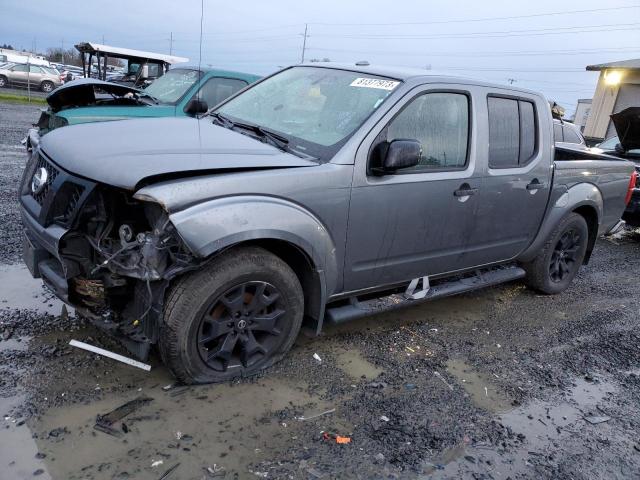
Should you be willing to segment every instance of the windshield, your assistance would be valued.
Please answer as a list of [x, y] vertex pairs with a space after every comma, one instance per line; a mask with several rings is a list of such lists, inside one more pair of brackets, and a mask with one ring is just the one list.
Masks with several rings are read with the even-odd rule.
[[178, 102], [187, 91], [198, 81], [199, 76], [198, 71], [186, 69], [173, 69], [154, 81], [152, 84], [146, 87], [145, 91], [155, 98], [161, 103], [173, 104]]
[[290, 147], [322, 160], [328, 160], [401, 82], [395, 80], [362, 73], [315, 67], [294, 67], [281, 72], [257, 84], [218, 108], [216, 112], [235, 121], [250, 123], [279, 133], [288, 139]]

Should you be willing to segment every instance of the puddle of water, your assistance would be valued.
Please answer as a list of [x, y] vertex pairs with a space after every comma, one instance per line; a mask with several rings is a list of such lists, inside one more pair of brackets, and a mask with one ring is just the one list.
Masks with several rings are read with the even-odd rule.
[[[490, 446], [477, 445], [473, 446], [457, 445], [446, 450], [439, 459], [432, 462], [425, 462], [427, 477], [419, 477], [433, 479], [457, 478], [465, 473], [468, 477], [470, 472], [491, 474], [493, 478], [501, 478], [526, 476], [532, 473], [530, 461], [531, 455], [546, 454], [554, 450], [553, 444], [570, 437], [575, 429], [585, 428], [586, 422], [583, 418], [584, 414], [594, 411], [596, 406], [606, 401], [609, 395], [616, 392], [617, 388], [614, 383], [606, 381], [591, 383], [583, 379], [578, 379], [564, 401], [556, 402], [535, 401], [497, 416], [503, 425], [511, 428], [516, 435], [523, 434], [526, 438], [521, 446], [511, 448], [508, 454], [501, 452]], [[603, 429], [612, 428], [606, 424], [600, 424], [599, 428]], [[474, 461], [469, 461], [468, 457], [472, 457]]]
[[38, 449], [35, 441], [32, 437], [32, 433], [26, 424], [17, 425], [18, 421], [11, 417], [5, 418], [13, 408], [20, 404], [25, 399], [20, 396], [6, 398], [0, 398], [0, 408], [2, 433], [0, 435], [0, 477], [9, 479], [34, 478], [33, 473], [38, 470], [44, 470], [36, 479], [52, 480], [45, 461], [36, 457]]
[[2, 285], [0, 292], [0, 308], [21, 309], [32, 309], [42, 313], [46, 313], [56, 315], [60, 314], [63, 303], [55, 297], [44, 287], [41, 279], [34, 279], [31, 275], [26, 267], [18, 264], [19, 265], [4, 265], [0, 266], [0, 285]]
[[[107, 399], [89, 404], [48, 410], [32, 427], [38, 434], [37, 442], [40, 449], [56, 461], [48, 463], [48, 468], [54, 478], [69, 478], [72, 473], [83, 472], [83, 478], [110, 478], [122, 472], [128, 472], [129, 478], [156, 479], [169, 467], [180, 461], [180, 467], [175, 473], [176, 478], [202, 478], [206, 467], [216, 464], [225, 468], [228, 476], [237, 471], [242, 479], [249, 475], [249, 464], [271, 458], [271, 452], [286, 450], [296, 442], [292, 426], [294, 419], [279, 420], [267, 414], [291, 406], [310, 406], [314, 411], [327, 409], [327, 405], [303, 393], [301, 386], [292, 385], [272, 377], [249, 384], [231, 385], [227, 384], [191, 387], [183, 393], [175, 395], [182, 387], [164, 392], [161, 387], [174, 382], [165, 369], [155, 369], [145, 383], [142, 391], [120, 396], [112, 395]], [[149, 395], [154, 401], [122, 419], [130, 431], [120, 439], [92, 429], [97, 415], [106, 413], [139, 395]], [[48, 432], [59, 427], [68, 428], [62, 440], [48, 438]], [[163, 460], [161, 465], [152, 468], [152, 462]], [[188, 436], [178, 441], [177, 432]], [[319, 419], [319, 430], [326, 420]], [[114, 427], [121, 430], [121, 422], [117, 422]]]
[[29, 348], [29, 343], [30, 337], [25, 337], [15, 338], [11, 338], [6, 340], [0, 340], [0, 352], [11, 351], [25, 351]]
[[378, 377], [383, 371], [383, 370], [377, 367], [364, 358], [358, 350], [352, 349], [350, 350], [345, 350], [339, 353], [336, 358], [336, 363], [339, 368], [352, 377], [358, 379], [363, 377], [369, 380], [372, 380]]
[[456, 378], [459, 384], [467, 393], [475, 405], [494, 413], [505, 412], [512, 409], [511, 400], [499, 391], [499, 390], [494, 384], [490, 376], [479, 373], [460, 360], [456, 359], [451, 359], [446, 363], [447, 372]]

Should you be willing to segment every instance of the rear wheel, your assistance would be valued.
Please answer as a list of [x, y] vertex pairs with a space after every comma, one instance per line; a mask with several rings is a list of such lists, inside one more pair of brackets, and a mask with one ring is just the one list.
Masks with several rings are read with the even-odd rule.
[[523, 265], [527, 273], [526, 283], [533, 288], [545, 294], [555, 294], [564, 291], [573, 280], [584, 260], [587, 247], [589, 233], [587, 223], [581, 215], [572, 213], [560, 222], [551, 234], [538, 255], [532, 262]]
[[46, 93], [48, 93], [54, 90], [55, 86], [54, 85], [51, 81], [43, 81], [41, 84], [41, 90]]
[[186, 275], [172, 287], [168, 295], [159, 345], [163, 360], [177, 378], [184, 383], [200, 383], [219, 382], [252, 375], [280, 360], [293, 344], [299, 331], [303, 315], [303, 293], [298, 278], [286, 263], [263, 248], [249, 247], [229, 251], [199, 271]]
[[1, 75], [0, 76], [0, 88], [7, 87], [8, 85], [8, 81], [6, 77]]

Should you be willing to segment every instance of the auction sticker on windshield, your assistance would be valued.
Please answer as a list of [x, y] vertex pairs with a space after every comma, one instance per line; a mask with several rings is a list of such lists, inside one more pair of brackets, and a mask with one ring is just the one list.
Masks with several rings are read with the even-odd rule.
[[349, 86], [358, 87], [371, 88], [387, 90], [391, 91], [400, 83], [399, 81], [378, 79], [374, 78], [355, 78]]

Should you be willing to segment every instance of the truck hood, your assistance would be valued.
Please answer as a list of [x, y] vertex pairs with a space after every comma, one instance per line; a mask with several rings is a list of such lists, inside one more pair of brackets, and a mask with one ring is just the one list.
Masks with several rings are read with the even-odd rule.
[[625, 152], [636, 149], [640, 149], [640, 107], [630, 107], [622, 111], [611, 115], [620, 143]]
[[122, 97], [129, 93], [139, 95], [144, 95], [144, 91], [136, 88], [96, 79], [86, 78], [82, 78], [67, 83], [56, 89], [45, 98], [54, 113], [55, 112], [68, 108], [95, 104], [96, 98], [96, 90], [118, 97]]
[[303, 159], [243, 134], [213, 124], [211, 118], [194, 119], [187, 117], [172, 118], [156, 118], [82, 124], [54, 130], [40, 139], [40, 149], [58, 165], [69, 172], [95, 181], [135, 191], [141, 184], [163, 179], [238, 170], [304, 167], [318, 165], [314, 161]]

